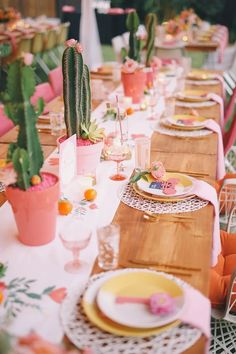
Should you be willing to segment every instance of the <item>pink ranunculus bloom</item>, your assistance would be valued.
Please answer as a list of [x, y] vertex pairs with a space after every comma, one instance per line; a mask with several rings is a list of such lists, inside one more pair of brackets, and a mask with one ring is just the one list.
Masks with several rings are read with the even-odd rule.
[[156, 293], [158, 294], [153, 294], [150, 298], [150, 309], [152, 313], [158, 315], [162, 316], [167, 315], [171, 313], [175, 310], [176, 306], [176, 304], [175, 299], [168, 294], [166, 293]]
[[155, 162], [157, 161], [153, 162], [152, 161], [150, 171], [152, 176], [156, 179], [160, 179], [165, 175], [166, 171], [161, 161], [159, 161]]
[[154, 55], [151, 61], [151, 65], [152, 69], [156, 71], [160, 69], [162, 66], [162, 60], [159, 58], [155, 56]]
[[137, 70], [139, 66], [138, 62], [133, 60], [133, 59], [128, 58], [122, 66], [122, 72], [127, 73], [133, 73]]
[[78, 42], [74, 39], [70, 39], [66, 41], [65, 44], [67, 47], [75, 47], [77, 43]]
[[33, 60], [33, 54], [29, 53], [23, 53], [22, 55], [24, 64], [28, 66], [30, 66], [32, 64]]
[[78, 42], [75, 47], [78, 53], [82, 53], [83, 51], [83, 49], [80, 43]]
[[0, 169], [0, 182], [1, 182], [6, 185], [8, 185], [16, 183], [17, 179], [17, 176], [12, 163], [9, 163], [4, 167]]

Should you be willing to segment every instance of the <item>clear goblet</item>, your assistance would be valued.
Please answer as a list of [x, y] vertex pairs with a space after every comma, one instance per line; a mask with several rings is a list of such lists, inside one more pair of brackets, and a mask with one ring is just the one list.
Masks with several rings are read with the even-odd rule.
[[92, 230], [88, 226], [83, 223], [85, 222], [73, 216], [67, 224], [64, 227], [59, 234], [59, 235], [64, 247], [69, 250], [73, 253], [73, 260], [72, 260], [65, 264], [64, 268], [66, 272], [73, 273], [78, 273], [81, 269], [86, 263], [80, 260], [80, 251], [86, 248], [90, 241], [92, 234]]

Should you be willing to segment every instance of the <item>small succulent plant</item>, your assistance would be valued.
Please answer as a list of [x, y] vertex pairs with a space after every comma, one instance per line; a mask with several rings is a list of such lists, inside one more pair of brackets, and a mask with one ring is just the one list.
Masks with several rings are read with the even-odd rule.
[[43, 154], [39, 140], [36, 124], [38, 116], [42, 113], [44, 104], [41, 98], [38, 100], [37, 111], [31, 103], [31, 97], [35, 91], [35, 76], [34, 71], [31, 65], [33, 57], [31, 54], [27, 53], [24, 57], [10, 64], [8, 72], [6, 92], [2, 96], [6, 115], [19, 127], [19, 131], [16, 143], [11, 143], [9, 146], [7, 158], [13, 163], [13, 166], [16, 173], [16, 186], [26, 191], [32, 184], [32, 178], [35, 176], [39, 176], [41, 168], [43, 164]]
[[88, 66], [83, 62], [82, 49], [81, 45], [75, 39], [71, 39], [66, 42], [67, 46], [63, 54], [62, 64], [63, 76], [63, 91], [65, 111], [65, 122], [67, 130], [67, 136], [69, 137], [76, 134], [77, 138], [88, 139], [93, 143], [95, 143], [102, 140], [104, 136], [104, 131], [101, 127], [99, 130], [97, 123], [95, 121], [91, 121], [91, 100], [90, 77]]

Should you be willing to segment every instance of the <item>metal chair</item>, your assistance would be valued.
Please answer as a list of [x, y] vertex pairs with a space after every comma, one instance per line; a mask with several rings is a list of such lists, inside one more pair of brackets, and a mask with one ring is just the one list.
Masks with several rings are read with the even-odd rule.
[[[235, 269], [231, 275], [230, 282], [228, 289], [225, 306], [222, 310], [216, 309], [212, 309], [211, 328], [211, 337], [210, 354], [230, 354], [235, 353], [236, 345], [236, 314], [235, 310], [236, 302], [236, 263], [235, 265]], [[230, 214], [227, 228], [227, 232], [230, 232], [234, 223], [233, 220], [236, 220], [236, 204], [232, 209]], [[235, 243], [236, 241], [236, 233], [235, 235]]]
[[236, 216], [232, 211], [236, 205], [236, 176], [234, 175], [229, 175], [224, 178], [222, 185], [220, 189], [219, 198], [219, 202], [220, 222], [221, 226], [225, 229], [230, 222], [230, 224], [231, 228], [236, 227]]
[[225, 161], [226, 171], [230, 173], [236, 173], [236, 146], [231, 146], [231, 147], [228, 151], [225, 156]]

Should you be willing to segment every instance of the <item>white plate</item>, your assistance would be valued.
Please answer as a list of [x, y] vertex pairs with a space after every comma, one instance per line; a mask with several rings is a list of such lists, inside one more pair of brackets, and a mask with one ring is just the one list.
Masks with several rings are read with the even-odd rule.
[[[184, 294], [180, 286], [176, 284], [173, 280], [168, 279], [164, 275], [156, 273], [150, 273], [143, 270], [137, 270], [136, 272], [119, 274], [116, 274], [104, 283], [98, 292], [97, 299], [97, 303], [102, 313], [113, 321], [122, 325], [134, 328], [154, 328], [166, 325], [178, 319], [184, 305]], [[128, 302], [126, 303], [116, 303], [116, 297], [119, 296], [132, 297], [140, 299], [140, 298], [149, 299], [151, 295], [156, 293], [166, 293], [174, 299], [175, 303], [175, 309], [168, 314], [163, 315], [155, 314], [151, 312], [148, 304]]]

